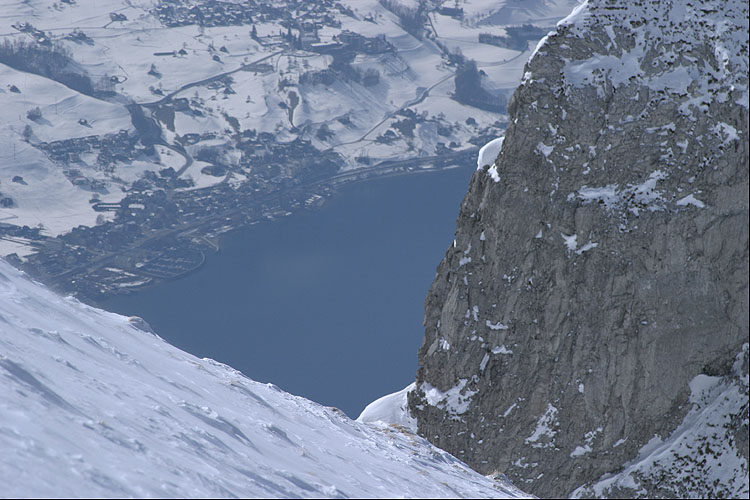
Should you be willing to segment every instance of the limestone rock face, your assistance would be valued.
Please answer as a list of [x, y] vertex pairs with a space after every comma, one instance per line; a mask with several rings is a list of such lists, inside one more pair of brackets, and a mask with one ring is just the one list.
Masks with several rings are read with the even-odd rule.
[[[580, 7], [541, 42], [509, 107], [511, 122], [495, 165], [477, 169], [460, 210], [455, 241], [440, 264], [426, 300], [425, 332], [415, 390], [409, 394], [410, 412], [417, 418], [419, 433], [484, 473], [502, 471], [522, 489], [541, 496], [570, 494], [577, 488], [623, 468], [655, 435], [666, 439], [691, 410], [691, 380], [699, 375], [727, 377], [748, 336], [748, 4], [744, 1], [591, 1]], [[744, 414], [738, 415], [738, 435], [747, 435], [747, 389], [744, 385]], [[699, 495], [734, 490], [723, 484], [694, 489]], [[655, 491], [644, 482], [639, 495], [680, 489]]]

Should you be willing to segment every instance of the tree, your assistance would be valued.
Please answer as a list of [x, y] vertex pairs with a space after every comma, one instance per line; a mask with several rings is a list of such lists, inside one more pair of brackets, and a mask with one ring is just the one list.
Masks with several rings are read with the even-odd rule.
[[23, 135], [24, 141], [29, 142], [33, 136], [33, 130], [31, 126], [27, 124], [24, 128]]
[[38, 120], [42, 118], [42, 113], [39, 107], [37, 107], [30, 109], [27, 113], [27, 118], [33, 121], [34, 121]]

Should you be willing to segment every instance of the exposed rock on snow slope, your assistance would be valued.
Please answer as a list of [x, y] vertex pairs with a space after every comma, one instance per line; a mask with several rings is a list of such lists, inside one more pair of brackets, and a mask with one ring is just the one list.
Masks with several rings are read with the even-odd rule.
[[400, 427], [366, 425], [350, 420], [341, 412], [283, 392], [274, 386], [254, 382], [228, 366], [182, 352], [148, 331], [144, 321], [108, 313], [58, 296], [22, 276], [8, 264], [0, 260], [0, 478], [3, 497], [127, 497], [376, 497], [506, 497], [525, 496], [506, 482], [484, 478], [453, 457]]
[[[749, 495], [747, 466], [748, 448], [748, 344], [744, 344], [733, 365], [730, 375], [722, 377], [699, 374], [690, 383], [690, 401], [692, 407], [681, 423], [668, 438], [663, 440], [656, 435], [640, 450], [636, 459], [629, 463], [618, 473], [605, 476], [575, 490], [572, 496], [578, 498], [627, 496], [635, 490], [641, 496], [681, 498], [741, 498]], [[582, 451], [589, 452], [590, 446]]]
[[[601, 1], [584, 3], [539, 45], [509, 106], [511, 122], [493, 169], [477, 170], [460, 211], [457, 232], [426, 299], [425, 338], [420, 353], [416, 390], [409, 394], [410, 409], [418, 422], [419, 433], [485, 473], [500, 469], [526, 490], [538, 495], [577, 494], [690, 496], [747, 495], [747, 385], [737, 380], [731, 366], [748, 338], [748, 3], [743, 1]], [[436, 391], [453, 395], [459, 406], [429, 396]], [[710, 376], [715, 388], [697, 391], [703, 376]], [[685, 428], [698, 437], [686, 439]]]

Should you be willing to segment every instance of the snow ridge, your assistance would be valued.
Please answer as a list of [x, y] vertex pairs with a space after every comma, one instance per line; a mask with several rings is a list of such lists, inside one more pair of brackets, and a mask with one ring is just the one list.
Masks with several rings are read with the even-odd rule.
[[341, 412], [289, 394], [270, 384], [256, 383], [230, 367], [209, 359], [199, 359], [170, 345], [149, 330], [142, 319], [125, 317], [92, 308], [70, 298], [62, 298], [30, 281], [0, 259], [0, 450], [0, 475], [4, 496], [201, 497], [457, 497], [519, 497], [525, 495], [506, 483], [485, 478], [455, 458], [402, 427], [368, 425], [350, 420]]

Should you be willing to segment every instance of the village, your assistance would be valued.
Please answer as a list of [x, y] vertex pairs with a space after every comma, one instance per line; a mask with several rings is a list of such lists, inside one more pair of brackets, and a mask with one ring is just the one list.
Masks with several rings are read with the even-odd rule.
[[118, 207], [106, 207], [117, 212], [114, 221], [90, 227], [81, 226], [57, 238], [36, 237], [38, 251], [23, 261], [12, 255], [7, 258], [33, 276], [69, 293], [97, 300], [112, 294], [128, 293], [140, 287], [182, 276], [199, 268], [208, 254], [219, 250], [219, 236], [232, 229], [275, 220], [305, 210], [315, 210], [334, 194], [340, 185], [382, 176], [400, 175], [421, 169], [425, 171], [437, 170], [471, 162], [476, 150], [436, 158], [395, 162], [345, 173], [322, 175], [314, 170], [302, 168], [298, 177], [277, 176], [269, 180], [259, 176], [235, 189], [226, 184], [209, 188], [173, 194], [170, 200], [164, 190], [129, 194]]
[[[376, 23], [369, 14], [357, 13], [333, 0], [293, 1], [278, 3], [162, 0], [149, 12], [166, 27], [243, 27], [246, 36], [262, 49], [262, 58], [166, 92], [159, 84], [148, 87], [155, 101], [143, 102], [128, 101], [110, 91], [124, 82], [115, 75], [106, 80], [110, 95], [92, 89], [91, 95], [126, 102], [133, 128], [58, 140], [38, 141], [31, 130], [44, 120], [40, 112], [28, 117], [26, 142], [43, 153], [71, 184], [87, 194], [90, 208], [98, 214], [94, 225], [81, 225], [53, 238], [41, 228], [0, 223], [0, 238], [25, 244], [35, 251], [22, 256], [11, 253], [6, 258], [36, 278], [69, 293], [92, 298], [128, 292], [150, 284], [179, 277], [200, 267], [209, 253], [219, 250], [219, 235], [230, 230], [317, 208], [342, 184], [374, 177], [472, 164], [476, 146], [496, 136], [505, 124], [499, 121], [478, 125], [471, 115], [463, 120], [471, 138], [464, 144], [457, 136], [458, 122], [410, 108], [426, 99], [430, 89], [420, 86], [416, 97], [390, 112], [384, 120], [356, 140], [341, 140], [337, 135], [354, 128], [348, 113], [321, 124], [295, 123], [295, 108], [301, 103], [301, 91], [340, 84], [379, 89], [382, 69], [398, 62], [397, 50], [384, 34], [361, 34], [343, 27], [342, 19]], [[283, 135], [247, 127], [248, 122], [224, 112], [218, 103], [236, 95], [246, 77], [238, 70], [264, 76], [278, 71], [278, 89], [287, 99], [277, 103], [288, 120], [289, 132]], [[504, 100], [489, 95], [480, 85], [480, 73], [458, 52], [450, 52], [438, 43], [448, 72], [437, 83], [456, 75], [455, 92], [450, 99], [504, 114]], [[147, 77], [158, 83], [166, 66], [160, 60], [182, 61], [193, 52], [167, 46], [155, 50]], [[272, 58], [281, 54], [318, 56], [324, 64], [306, 66], [294, 73], [280, 71]], [[368, 141], [376, 151], [407, 146], [410, 154], [398, 156], [355, 154], [335, 146], [363, 140], [372, 132]], [[230, 128], [182, 130], [175, 124], [220, 116]], [[424, 20], [385, 1], [380, 3], [399, 18], [404, 28]], [[216, 63], [232, 56], [226, 47], [210, 44], [208, 50]], [[67, 37], [75, 43], [93, 44], [85, 32], [78, 30]], [[368, 57], [388, 62], [380, 70], [357, 62]], [[464, 11], [442, 6], [440, 14], [462, 20]], [[27, 23], [15, 28], [38, 38], [45, 34]], [[412, 144], [431, 134], [434, 142], [417, 151]], [[113, 11], [109, 16], [112, 24], [128, 21], [127, 15]], [[92, 117], [80, 117], [77, 125], [91, 128]], [[0, 203], [13, 204], [15, 200], [0, 193]], [[482, 43], [501, 44], [507, 41], [493, 38]], [[425, 33], [413, 32], [418, 39]]]
[[[334, 154], [322, 154], [310, 145], [309, 141], [297, 140], [287, 144], [275, 143], [266, 133], [252, 137], [244, 137], [239, 145], [245, 154], [240, 166], [223, 165], [216, 156], [213, 166], [221, 171], [222, 176], [231, 176], [232, 171], [241, 172], [245, 180], [235, 184], [223, 182], [209, 188], [184, 190], [172, 169], [164, 169], [156, 175], [151, 171], [133, 185], [119, 203], [104, 203], [92, 198], [94, 210], [113, 213], [113, 219], [94, 226], [80, 226], [56, 238], [45, 237], [32, 228], [19, 228], [6, 223], [0, 227], [2, 237], [24, 237], [38, 249], [23, 261], [11, 254], [7, 259], [20, 265], [32, 275], [81, 295], [98, 295], [121, 291], [155, 281], [174, 278], [196, 269], [203, 263], [205, 250], [217, 250], [216, 236], [230, 229], [290, 215], [293, 211], [316, 208], [332, 193], [332, 188], [314, 184], [337, 173], [343, 161]], [[71, 166], [81, 162], [80, 154], [102, 149], [109, 155], [119, 155], [119, 161], [129, 161], [143, 152], [126, 133], [104, 138], [88, 137], [42, 146], [68, 172], [75, 171]], [[113, 257], [107, 266], [94, 265], [103, 255]], [[70, 182], [81, 185], [81, 177], [70, 174]]]

